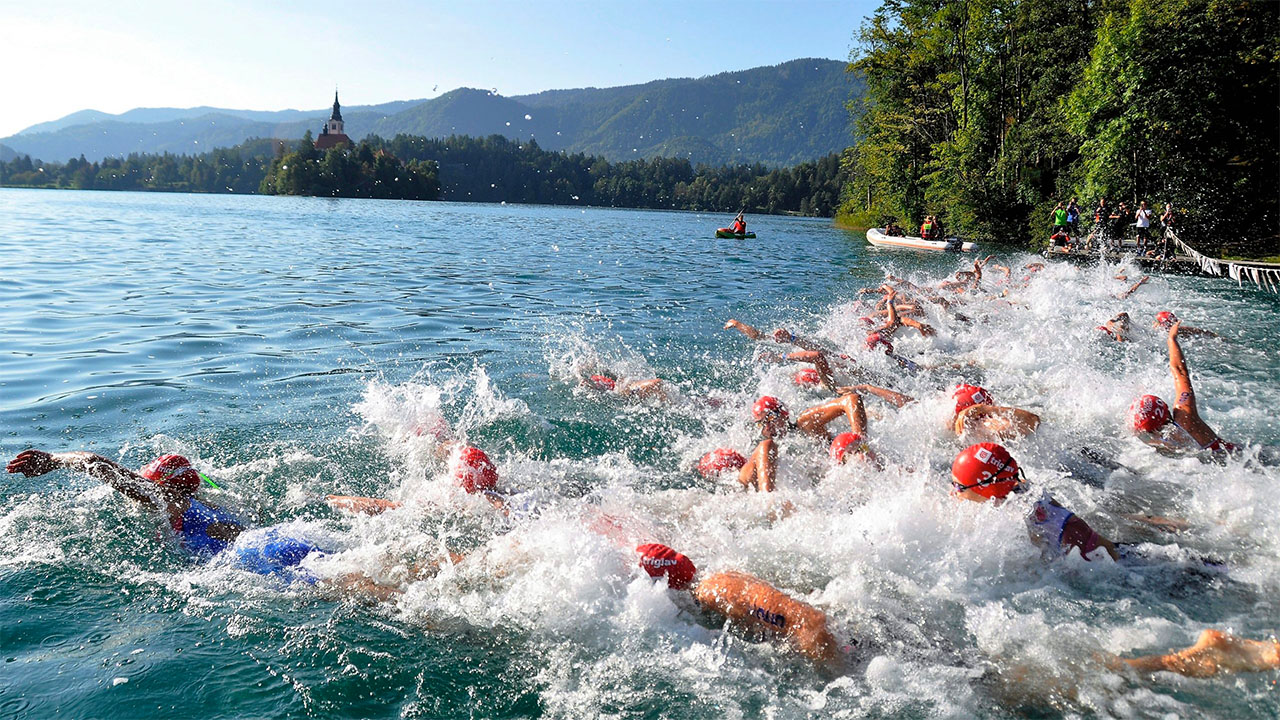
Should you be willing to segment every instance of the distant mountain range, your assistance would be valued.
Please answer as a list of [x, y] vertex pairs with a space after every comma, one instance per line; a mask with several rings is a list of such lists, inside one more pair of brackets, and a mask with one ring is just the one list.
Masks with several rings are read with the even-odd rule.
[[[801, 59], [777, 65], [698, 78], [665, 79], [632, 86], [547, 91], [531, 95], [506, 97], [488, 91], [462, 88], [429, 100], [409, 100], [370, 106], [343, 106], [346, 132], [357, 140], [372, 133], [388, 138], [400, 133], [430, 137], [498, 134], [517, 139], [533, 138], [545, 149], [598, 154], [615, 161], [657, 156], [680, 157], [716, 165], [734, 162], [760, 162], [774, 167], [789, 166], [842, 150], [852, 142], [845, 103], [863, 91], [861, 80], [846, 72], [846, 63], [823, 59]], [[90, 161], [134, 152], [192, 154], [241, 143], [250, 137], [300, 138], [307, 129], [317, 133], [331, 110], [252, 111], [199, 107], [195, 108], [138, 108], [118, 115], [86, 110], [28, 128], [0, 141], [0, 162], [20, 153], [45, 161], [62, 162], [82, 154]]]

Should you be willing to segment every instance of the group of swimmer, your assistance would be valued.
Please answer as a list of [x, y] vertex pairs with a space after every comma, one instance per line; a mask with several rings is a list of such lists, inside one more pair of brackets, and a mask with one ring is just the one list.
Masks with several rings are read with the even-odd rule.
[[[787, 352], [764, 351], [757, 356], [765, 361], [802, 363], [794, 381], [831, 395], [794, 415], [776, 395], [758, 396], [749, 411], [758, 434], [754, 448], [715, 447], [703, 456], [694, 469], [709, 480], [730, 474], [745, 491], [771, 492], [777, 486], [779, 438], [792, 432], [816, 440], [787, 447], [821, 449], [833, 465], [856, 464], [869, 474], [885, 467], [876, 450], [863, 397], [868, 396], [893, 409], [919, 402], [944, 402], [951, 408], [949, 425], [937, 441], [964, 443], [951, 464], [950, 493], [956, 500], [1001, 504], [1030, 489], [1030, 482], [1006, 445], [1037, 432], [1043, 418], [1027, 409], [1001, 405], [984, 387], [961, 382], [935, 397], [918, 399], [889, 388], [893, 376], [869, 371], [868, 353], [884, 353], [897, 373], [917, 373], [966, 367], [962, 365], [926, 366], [894, 353], [894, 337], [908, 330], [928, 339], [938, 332], [924, 320], [932, 314], [943, 322], [971, 322], [961, 310], [976, 299], [1006, 297], [1029, 285], [1044, 265], [1031, 262], [1018, 270], [993, 264], [991, 256], [939, 283], [921, 286], [890, 274], [882, 285], [860, 291], [866, 337], [857, 348], [839, 348], [780, 328], [769, 334], [733, 318], [724, 327], [769, 347], [784, 346]], [[468, 562], [466, 555], [449, 551], [436, 561], [413, 564], [393, 581], [374, 571], [321, 579], [303, 568], [305, 558], [327, 550], [276, 528], [253, 528], [235, 513], [199, 496], [206, 479], [185, 456], [163, 455], [137, 471], [95, 453], [26, 450], [8, 462], [7, 471], [33, 477], [64, 469], [94, 477], [151, 511], [183, 552], [197, 562], [225, 558], [246, 570], [384, 601], [404, 591], [407, 584], [438, 571], [442, 565]], [[744, 571], [726, 570], [701, 575], [692, 559], [655, 538], [637, 537], [624, 520], [598, 511], [589, 522], [590, 529], [635, 557], [637, 567], [707, 615], [750, 637], [773, 640], [822, 666], [837, 667], [848, 657], [849, 645], [839, 640], [823, 611]], [[1128, 413], [1127, 428], [1145, 443], [1169, 452], [1224, 457], [1240, 451], [1201, 419], [1179, 336], [1213, 333], [1186, 327], [1167, 311], [1155, 320], [1165, 332], [1176, 396], [1172, 406], [1152, 394], [1135, 399]], [[1204, 677], [1220, 673], [1280, 669], [1280, 642], [1244, 639], [1218, 630], [1205, 630], [1194, 645], [1168, 654], [1112, 660], [1112, 666]], [[482, 497], [504, 519], [518, 523], [537, 515], [537, 501], [527, 493], [502, 493], [498, 465], [480, 448], [455, 438], [442, 420], [423, 432], [433, 437], [436, 456], [463, 492]], [[1028, 505], [1026, 520], [1031, 539], [1053, 557], [1077, 553], [1085, 560], [1121, 559], [1123, 549], [1044, 492]], [[582, 388], [635, 402], [668, 402], [672, 395], [663, 379], [583, 373]], [[408, 511], [402, 503], [374, 497], [328, 495], [327, 504], [341, 511], [367, 515]], [[1119, 341], [1127, 329], [1117, 326], [1106, 331]]]

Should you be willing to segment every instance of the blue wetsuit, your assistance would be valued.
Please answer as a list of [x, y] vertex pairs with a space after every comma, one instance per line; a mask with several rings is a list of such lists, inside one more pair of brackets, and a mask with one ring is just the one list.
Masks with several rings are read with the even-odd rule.
[[173, 527], [183, 548], [200, 561], [207, 561], [231, 546], [235, 549], [235, 564], [240, 568], [263, 575], [273, 575], [289, 581], [299, 580], [313, 585], [318, 579], [298, 566], [310, 552], [325, 552], [312, 543], [282, 535], [274, 528], [242, 531], [234, 541], [213, 538], [208, 533], [209, 524], [221, 523], [243, 527], [243, 522], [230, 512], [204, 504], [193, 498], [179, 523]]

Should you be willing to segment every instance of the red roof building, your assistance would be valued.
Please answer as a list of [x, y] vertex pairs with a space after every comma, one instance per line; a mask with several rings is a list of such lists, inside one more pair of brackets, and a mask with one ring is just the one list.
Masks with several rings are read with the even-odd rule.
[[330, 119], [325, 124], [314, 143], [314, 147], [318, 150], [326, 150], [342, 143], [352, 144], [351, 140], [343, 131], [344, 124], [341, 116], [337, 90], [335, 90], [335, 98]]

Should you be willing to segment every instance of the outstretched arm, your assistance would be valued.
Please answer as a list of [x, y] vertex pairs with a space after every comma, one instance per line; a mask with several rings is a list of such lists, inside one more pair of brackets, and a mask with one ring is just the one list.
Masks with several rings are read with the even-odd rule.
[[1171, 373], [1175, 384], [1175, 408], [1198, 416], [1194, 393], [1186, 363], [1177, 338], [1181, 326], [1181, 322], [1174, 322], [1168, 332], [1167, 341]]
[[1117, 296], [1120, 299], [1126, 299], [1131, 295], [1150, 279], [1145, 275], [1140, 279], [1131, 287]]
[[81, 451], [51, 454], [47, 452], [33, 449], [24, 451], [9, 462], [6, 469], [10, 473], [20, 473], [27, 477], [35, 477], [63, 468], [83, 472], [109, 485], [129, 498], [149, 506], [156, 507], [156, 502], [147, 491], [151, 483], [130, 469], [97, 454]]
[[842, 394], [864, 392], [874, 395], [899, 408], [903, 407], [909, 403], [914, 402], [914, 398], [888, 389], [867, 384], [861, 384], [857, 385], [837, 388], [837, 393]]
[[369, 515], [377, 515], [389, 510], [396, 509], [403, 505], [400, 503], [378, 498], [355, 496], [327, 495], [325, 501], [329, 506], [339, 510], [355, 513], [361, 513]]
[[757, 328], [741, 322], [735, 319], [729, 319], [725, 324], [724, 329], [733, 329], [738, 331], [751, 340], [759, 340], [764, 335]]
[[1263, 641], [1249, 640], [1217, 630], [1204, 630], [1195, 644], [1183, 650], [1163, 655], [1122, 659], [1125, 663], [1142, 672], [1168, 671], [1191, 677], [1201, 678], [1210, 677], [1221, 673], [1244, 672], [1263, 672], [1280, 667], [1280, 642], [1273, 640]]

